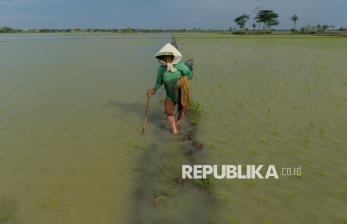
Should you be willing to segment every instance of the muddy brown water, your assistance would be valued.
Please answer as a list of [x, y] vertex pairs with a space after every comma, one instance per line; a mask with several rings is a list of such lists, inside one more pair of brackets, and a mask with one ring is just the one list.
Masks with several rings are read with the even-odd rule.
[[[176, 40], [185, 58], [193, 58], [195, 63], [194, 79], [192, 83], [193, 99], [202, 104], [203, 112], [194, 132], [204, 147], [202, 151], [191, 153], [192, 142], [183, 136], [193, 127], [186, 125], [182, 135], [174, 137], [169, 133], [163, 110], [163, 89], [152, 99], [149, 115], [149, 124], [144, 137], [140, 135], [143, 122], [146, 97], [145, 90], [154, 84], [158, 64], [152, 56], [164, 43], [172, 41], [170, 34], [82, 34], [55, 35], [15, 34], [0, 36], [0, 223], [164, 223], [346, 223], [347, 178], [346, 155], [347, 111], [346, 40], [342, 38], [277, 38], [232, 38], [223, 36], [202, 38], [178, 34]], [[273, 164], [292, 167], [302, 166], [302, 178], [286, 177], [270, 181], [256, 180], [217, 180], [209, 190], [201, 189], [191, 182], [182, 184], [176, 180], [183, 163], [230, 164]]]

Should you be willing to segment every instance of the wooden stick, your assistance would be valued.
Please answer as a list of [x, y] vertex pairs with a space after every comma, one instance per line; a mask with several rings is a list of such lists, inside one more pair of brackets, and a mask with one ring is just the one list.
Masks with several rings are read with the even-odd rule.
[[144, 125], [141, 132], [142, 134], [143, 135], [144, 135], [145, 129], [147, 125], [148, 115], [150, 100], [150, 96], [148, 96], [147, 99], [146, 107], [145, 118]]

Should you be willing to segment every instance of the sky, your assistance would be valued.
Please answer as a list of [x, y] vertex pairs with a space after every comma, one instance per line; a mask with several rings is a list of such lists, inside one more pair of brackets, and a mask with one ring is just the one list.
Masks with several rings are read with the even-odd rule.
[[271, 9], [278, 13], [280, 23], [277, 28], [282, 29], [289, 29], [291, 25], [290, 17], [295, 13], [299, 18], [298, 23], [298, 27], [309, 25], [325, 24], [333, 25], [337, 28], [342, 27], [347, 27], [347, 0], [112, 0], [0, 0], [0, 26], [7, 26], [24, 29], [35, 28], [124, 28], [128, 27], [137, 28], [160, 28], [165, 29], [180, 28], [227, 29], [230, 27], [237, 27], [237, 25], [233, 22], [234, 18], [245, 13], [251, 15], [251, 19], [247, 24], [250, 28], [257, 9]]

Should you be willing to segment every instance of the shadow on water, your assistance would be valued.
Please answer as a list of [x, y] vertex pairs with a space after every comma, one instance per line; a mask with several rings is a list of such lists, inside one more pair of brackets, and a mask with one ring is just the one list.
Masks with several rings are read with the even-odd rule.
[[[184, 128], [178, 136], [172, 136], [169, 132], [165, 114], [159, 107], [153, 107], [149, 115], [149, 118], [153, 127], [148, 135], [155, 136], [149, 146], [142, 147], [134, 159], [135, 168], [134, 173], [134, 179], [135, 187], [133, 193], [133, 208], [131, 212], [131, 224], [173, 223], [210, 224], [216, 223], [215, 220], [216, 211], [214, 211], [217, 200], [214, 195], [213, 188], [209, 189], [202, 189], [193, 181], [185, 181], [180, 178], [182, 164], [204, 164], [207, 156], [207, 150], [202, 148], [202, 144], [198, 142], [196, 136], [197, 126], [191, 126], [186, 118], [184, 122]], [[140, 103], [116, 101], [108, 101], [107, 107], [115, 107], [125, 113], [132, 113], [140, 117], [144, 117], [144, 105]]]
[[206, 163], [205, 159], [207, 155], [207, 151], [195, 147], [191, 140], [185, 138], [190, 131], [182, 131], [186, 133], [179, 136], [164, 137], [164, 134], [158, 133], [156, 138], [150, 146], [141, 149], [135, 160], [136, 167], [134, 180], [135, 184], [134, 194], [133, 209], [131, 216], [132, 219], [130, 223], [135, 224], [169, 223], [211, 224], [216, 223], [216, 206], [218, 202], [214, 194], [213, 187], [206, 189], [199, 187], [195, 181], [187, 181], [181, 179], [181, 164], [197, 164]]

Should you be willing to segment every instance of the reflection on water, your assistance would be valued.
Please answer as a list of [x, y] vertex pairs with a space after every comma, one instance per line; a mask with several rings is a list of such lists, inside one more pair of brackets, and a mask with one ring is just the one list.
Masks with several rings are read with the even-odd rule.
[[[346, 139], [346, 78], [345, 69], [346, 47], [343, 39], [335, 38], [273, 38], [185, 38], [179, 35], [177, 40], [184, 55], [195, 60], [195, 75], [192, 83], [193, 99], [201, 103], [203, 107], [202, 117], [197, 127], [187, 126], [179, 136], [171, 136], [163, 110], [163, 89], [153, 97], [149, 114], [149, 124], [144, 137], [139, 134], [143, 123], [146, 99], [145, 90], [154, 84], [158, 64], [152, 56], [171, 36], [164, 34], [69, 35], [0, 35], [0, 176], [1, 180], [0, 199], [0, 223], [200, 223], [346, 223]], [[181, 164], [226, 164], [275, 164], [279, 166], [302, 166], [303, 178], [282, 178], [278, 181], [226, 180], [214, 181], [211, 189], [201, 189], [194, 181], [186, 182], [179, 180]], [[190, 138], [184, 137], [193, 130], [204, 146], [203, 150], [195, 150]]]

